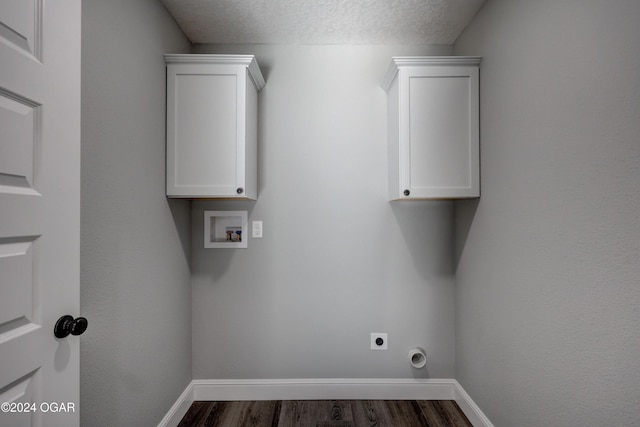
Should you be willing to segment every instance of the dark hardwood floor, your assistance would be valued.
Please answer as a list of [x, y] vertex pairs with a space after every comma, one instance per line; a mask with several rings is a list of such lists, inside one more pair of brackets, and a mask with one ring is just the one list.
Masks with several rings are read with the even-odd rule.
[[316, 427], [402, 427], [406, 426], [453, 427], [468, 427], [472, 426], [459, 407], [454, 401], [420, 401], [404, 400], [398, 401], [376, 400], [323, 400], [317, 401], [304, 400], [300, 401], [195, 401], [180, 423], [178, 427], [207, 426], [241, 427], [245, 426], [270, 427], [297, 427], [301, 426]]

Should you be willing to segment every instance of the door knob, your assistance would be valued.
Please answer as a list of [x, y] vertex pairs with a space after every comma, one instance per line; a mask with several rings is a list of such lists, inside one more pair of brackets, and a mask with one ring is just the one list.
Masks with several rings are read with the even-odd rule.
[[66, 315], [59, 318], [55, 325], [54, 330], [54, 335], [58, 338], [66, 338], [69, 334], [74, 335], [80, 335], [86, 331], [88, 324], [87, 319], [83, 317], [79, 317], [75, 319], [71, 315]]

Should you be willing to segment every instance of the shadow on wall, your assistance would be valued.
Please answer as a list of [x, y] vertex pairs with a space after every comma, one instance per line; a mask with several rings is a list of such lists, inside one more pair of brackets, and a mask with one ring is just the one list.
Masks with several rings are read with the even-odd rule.
[[453, 268], [454, 272], [457, 271], [458, 265], [460, 261], [478, 206], [480, 202], [479, 198], [476, 199], [460, 200], [454, 202], [454, 218], [455, 222], [454, 235], [454, 263]]
[[191, 201], [183, 199], [166, 199], [173, 219], [187, 264], [190, 265], [191, 255]]
[[[453, 272], [451, 256], [453, 249], [453, 207], [452, 202], [444, 201], [395, 201], [390, 203], [394, 215], [408, 249], [412, 256], [415, 267], [422, 277], [426, 279], [436, 276], [452, 276]], [[434, 248], [439, 248], [435, 252]]]

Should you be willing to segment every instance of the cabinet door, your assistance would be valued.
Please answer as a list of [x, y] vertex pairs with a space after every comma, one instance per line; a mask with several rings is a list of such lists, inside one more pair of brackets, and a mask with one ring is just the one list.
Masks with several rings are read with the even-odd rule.
[[206, 64], [177, 64], [168, 66], [167, 108], [167, 195], [175, 197], [243, 197], [245, 184], [244, 179], [245, 169], [244, 160], [244, 105], [238, 105], [243, 102], [246, 85], [245, 69], [239, 73], [237, 67], [216, 67], [215, 75]]
[[406, 74], [402, 80], [400, 99], [403, 104], [401, 108], [406, 114], [401, 115], [401, 127], [404, 131], [399, 143], [403, 146], [400, 151], [401, 179], [404, 196], [409, 189], [409, 198], [459, 198], [479, 196], [479, 112], [478, 67], [462, 67], [434, 66], [432, 67], [411, 67], [403, 70]]

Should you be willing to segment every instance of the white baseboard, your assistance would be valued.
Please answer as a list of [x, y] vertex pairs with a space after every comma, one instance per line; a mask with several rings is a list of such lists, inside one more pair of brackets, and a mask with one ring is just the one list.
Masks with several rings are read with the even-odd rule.
[[454, 380], [455, 394], [454, 399], [458, 405], [474, 427], [495, 427], [491, 422], [456, 380]]
[[455, 379], [381, 379], [273, 379], [239, 380], [230, 379], [220, 380], [193, 380], [188, 386], [157, 427], [176, 427], [193, 401], [267, 400], [455, 400], [474, 427], [493, 427], [493, 425]]
[[193, 390], [193, 380], [181, 394], [176, 402], [172, 406], [158, 425], [158, 427], [174, 427], [178, 425], [188, 410], [191, 405], [195, 400]]
[[409, 399], [424, 400], [453, 400], [455, 396], [451, 380], [371, 379], [270, 379], [266, 380], [193, 380], [195, 400], [311, 400], [384, 399], [405, 400]]

